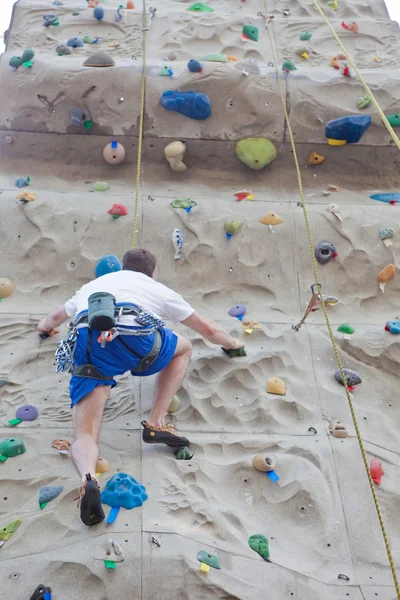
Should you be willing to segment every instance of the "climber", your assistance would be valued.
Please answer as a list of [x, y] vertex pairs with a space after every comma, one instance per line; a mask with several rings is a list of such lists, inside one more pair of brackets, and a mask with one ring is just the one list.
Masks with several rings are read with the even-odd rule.
[[[243, 344], [230, 336], [215, 322], [203, 318], [178, 294], [154, 279], [156, 260], [151, 252], [141, 249], [126, 251], [123, 260], [122, 270], [106, 274], [86, 284], [69, 300], [40, 321], [37, 327], [39, 334], [47, 334], [70, 318], [75, 319], [69, 334], [57, 350], [58, 370], [71, 369], [70, 391], [75, 440], [72, 445], [72, 458], [81, 478], [81, 519], [88, 526], [104, 519], [96, 473], [96, 465], [98, 458], [98, 443], [104, 406], [109, 398], [111, 387], [117, 385], [113, 377], [131, 371], [133, 376], [149, 376], [157, 373], [153, 406], [147, 422], [142, 421], [144, 443], [163, 443], [173, 447], [190, 445], [188, 439], [178, 434], [174, 427], [165, 423], [167, 409], [180, 388], [190, 361], [192, 350], [191, 342], [187, 338], [164, 327], [164, 318], [176, 323], [180, 322], [211, 342], [220, 345], [226, 350], [239, 349]], [[113, 320], [115, 327], [103, 332], [98, 326], [107, 315]], [[100, 321], [91, 321], [93, 313]], [[92, 313], [93, 298], [97, 304]], [[89, 329], [89, 322], [97, 326]], [[69, 356], [69, 362], [60, 363]], [[99, 305], [103, 311], [96, 310]]]

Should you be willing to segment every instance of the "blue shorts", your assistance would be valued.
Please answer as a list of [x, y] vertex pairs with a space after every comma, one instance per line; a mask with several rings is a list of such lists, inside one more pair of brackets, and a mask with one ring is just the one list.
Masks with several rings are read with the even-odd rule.
[[[116, 337], [112, 342], [107, 342], [103, 349], [97, 340], [99, 332], [93, 331], [90, 358], [90, 363], [97, 367], [102, 375], [109, 377], [123, 374], [139, 365], [140, 360], [121, 344]], [[160, 328], [162, 343], [160, 352], [154, 363], [147, 370], [132, 375], [141, 377], [156, 374], [165, 368], [173, 358], [176, 348], [178, 339], [175, 333], [170, 329]], [[118, 383], [112, 379], [108, 381], [72, 376], [70, 382], [71, 408], [86, 395], [100, 385], [108, 385], [115, 387]], [[151, 351], [154, 341], [154, 334], [146, 336], [118, 336], [135, 352], [144, 357]], [[89, 363], [87, 351], [88, 327], [78, 329], [79, 332], [74, 355], [74, 365], [77, 366]]]

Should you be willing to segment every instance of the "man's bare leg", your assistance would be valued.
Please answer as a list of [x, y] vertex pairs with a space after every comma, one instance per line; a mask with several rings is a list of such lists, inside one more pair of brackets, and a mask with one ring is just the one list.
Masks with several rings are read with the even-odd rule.
[[163, 427], [165, 416], [174, 396], [180, 389], [188, 367], [192, 353], [192, 346], [190, 341], [183, 336], [176, 334], [178, 337], [178, 341], [174, 356], [168, 366], [157, 375], [153, 406], [147, 423], [153, 427]]
[[104, 408], [110, 394], [110, 386], [102, 385], [97, 387], [78, 402], [73, 408], [73, 422], [75, 439], [72, 445], [71, 453], [74, 464], [81, 477], [83, 485], [86, 481], [86, 474], [90, 474], [96, 480], [96, 465], [99, 453], [97, 443], [100, 435], [102, 419]]

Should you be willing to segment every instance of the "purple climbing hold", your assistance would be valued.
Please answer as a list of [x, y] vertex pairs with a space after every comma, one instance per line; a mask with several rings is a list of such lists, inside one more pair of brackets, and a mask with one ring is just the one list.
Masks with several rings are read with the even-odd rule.
[[22, 421], [31, 421], [35, 420], [38, 416], [38, 411], [36, 407], [32, 405], [24, 405], [19, 408], [16, 413], [16, 417]]
[[246, 306], [242, 304], [239, 304], [234, 306], [230, 309], [228, 314], [233, 317], [237, 317], [241, 321], [246, 312]]

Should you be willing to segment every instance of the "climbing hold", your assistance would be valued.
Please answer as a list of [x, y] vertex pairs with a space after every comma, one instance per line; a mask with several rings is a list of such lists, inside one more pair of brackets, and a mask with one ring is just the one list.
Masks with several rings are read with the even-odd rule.
[[164, 150], [165, 158], [169, 163], [172, 170], [178, 172], [182, 172], [186, 170], [186, 166], [183, 161], [186, 151], [186, 142], [180, 141], [174, 141], [167, 145]]
[[103, 458], [99, 457], [96, 464], [96, 474], [104, 473], [108, 471], [109, 469], [109, 464], [107, 460]]
[[359, 28], [357, 23], [356, 22], [352, 22], [350, 25], [346, 25], [342, 20], [341, 26], [346, 30], [357, 33], [359, 32]]
[[[329, 306], [333, 306], [337, 304], [339, 302], [338, 298], [334, 297], [335, 296], [327, 295], [323, 294], [322, 296], [323, 302], [324, 300], [325, 305]], [[321, 296], [319, 294], [318, 298], [318, 301], [321, 302]]]
[[52, 596], [52, 588], [48, 586], [42, 585], [44, 584], [39, 584], [33, 593], [30, 598], [30, 600], [51, 600]]
[[211, 116], [211, 104], [210, 100], [206, 94], [194, 92], [195, 91], [181, 91], [167, 90], [162, 95], [160, 100], [161, 104], [166, 110], [180, 113], [189, 118], [197, 120], [204, 120]]
[[352, 115], [339, 118], [339, 119], [329, 121], [326, 126], [326, 136], [328, 139], [328, 144], [333, 145], [343, 145], [347, 143], [357, 143], [371, 124], [371, 115]]
[[38, 415], [38, 411], [36, 407], [32, 405], [26, 405], [19, 407], [16, 412], [16, 416], [18, 420], [25, 421], [33, 421], [37, 419]]
[[243, 345], [242, 347], [234, 349], [230, 349], [228, 350], [224, 348], [221, 349], [225, 352], [224, 353], [230, 358], [244, 357], [248, 356], [245, 349]]
[[338, 6], [338, 0], [327, 0], [327, 6], [332, 10], [337, 10]]
[[337, 186], [332, 184], [329, 184], [327, 187], [328, 190], [332, 192], [339, 192], [340, 190], [341, 189]]
[[327, 206], [328, 210], [337, 218], [342, 222], [343, 222], [343, 219], [339, 213], [339, 207], [337, 204], [333, 203], [332, 203]]
[[146, 492], [146, 488], [129, 475], [124, 473], [117, 473], [107, 482], [104, 490], [101, 494], [101, 502], [110, 506], [113, 508], [118, 508], [122, 507], [128, 509], [132, 509], [141, 506], [148, 497]]
[[99, 0], [89, 0], [88, 5], [89, 8], [96, 8], [98, 6], [99, 2]]
[[217, 53], [209, 53], [209, 54], [199, 57], [201, 61], [214, 62], [228, 62], [228, 57], [225, 55]]
[[58, 20], [57, 15], [53, 14], [44, 14], [43, 17], [44, 23], [43, 21], [43, 26], [48, 27], [51, 25], [56, 26], [60, 25]]
[[244, 75], [248, 76], [250, 74], [249, 73], [257, 75], [261, 74], [260, 73], [260, 69], [257, 63], [254, 59], [242, 59], [236, 62], [235, 63], [235, 68], [241, 71]]
[[98, 6], [97, 6], [94, 8], [93, 15], [97, 20], [101, 21], [104, 17], [104, 10], [102, 7]]
[[228, 313], [230, 316], [238, 318], [238, 320], [242, 321], [244, 314], [245, 316], [246, 310], [246, 306], [242, 304], [239, 304], [234, 306], [230, 309]]
[[385, 330], [393, 334], [400, 334], [400, 321], [387, 321], [385, 325]]
[[332, 421], [329, 426], [330, 431], [334, 437], [341, 438], [347, 438], [349, 434], [343, 422], [339, 421]]
[[244, 223], [240, 221], [230, 220], [231, 221], [227, 221], [224, 223], [224, 227], [226, 234], [227, 239], [230, 240], [232, 236], [238, 232], [241, 228], [243, 224]]
[[285, 395], [286, 391], [286, 386], [284, 381], [277, 377], [273, 377], [267, 380], [267, 393], [269, 393], [279, 395]]
[[246, 24], [248, 25], [243, 25], [242, 30], [242, 39], [246, 41], [247, 40], [258, 41], [259, 36], [259, 32], [258, 27], [252, 25]]
[[177, 460], [190, 460], [193, 456], [193, 454], [190, 449], [186, 446], [178, 446], [173, 449], [174, 453], [175, 456]]
[[261, 329], [261, 326], [259, 322], [252, 320], [242, 321], [242, 325], [244, 329], [245, 333], [249, 335], [253, 333], [253, 330], [257, 330]]
[[290, 9], [288, 7], [284, 7], [282, 10], [283, 15], [286, 16], [290, 16]]
[[113, 141], [106, 145], [103, 151], [103, 156], [105, 160], [108, 164], [115, 165], [122, 163], [125, 157], [125, 150], [123, 145], [116, 141]]
[[16, 199], [21, 201], [21, 203], [26, 204], [26, 203], [35, 201], [37, 198], [36, 194], [32, 193], [34, 192], [29, 192], [25, 190], [17, 195]]
[[390, 115], [389, 115], [386, 117], [389, 123], [392, 127], [396, 127], [400, 126], [400, 113], [394, 113]]
[[95, 269], [95, 273], [96, 277], [100, 277], [106, 274], [119, 271], [122, 269], [121, 264], [118, 258], [115, 255], [109, 254], [104, 256], [99, 260]]
[[22, 522], [23, 521], [18, 519], [11, 522], [7, 525], [3, 527], [0, 527], [0, 547], [3, 546], [6, 541], [8, 541], [18, 528]]
[[92, 187], [92, 190], [96, 192], [100, 192], [107, 191], [109, 188], [110, 187], [108, 183], [104, 182], [95, 182]]
[[65, 440], [60, 440], [56, 439], [58, 440], [53, 440], [52, 445], [51, 447], [56, 449], [58, 450], [60, 454], [67, 455], [70, 445], [71, 445], [69, 441]]
[[[218, 556], [210, 554], [206, 551], [202, 550], [197, 553], [197, 559], [201, 564], [201, 571], [205, 573], [210, 571], [210, 567], [221, 570], [221, 568]], [[202, 567], [209, 567], [207, 569]]]
[[250, 537], [248, 541], [250, 548], [260, 555], [262, 558], [268, 562], [272, 562], [269, 559], [270, 556], [268, 540], [264, 535], [259, 534], [255, 534]]
[[76, 127], [80, 127], [84, 125], [85, 118], [85, 114], [83, 110], [79, 108], [73, 108], [71, 111], [71, 125], [75, 126]]
[[94, 558], [98, 560], [109, 561], [116, 563], [124, 560], [125, 556], [122, 548], [119, 543], [111, 538], [105, 540], [96, 547], [94, 554]]
[[341, 66], [339, 60], [337, 56], [333, 56], [330, 61], [330, 66], [331, 66], [336, 69], [339, 70]]
[[350, 77], [351, 76], [350, 71], [350, 69], [346, 63], [343, 67], [342, 72], [343, 76], [348, 77]]
[[187, 10], [194, 12], [214, 12], [214, 9], [203, 3], [199, 2], [195, 2], [194, 4], [190, 6]]
[[246, 166], [254, 170], [259, 170], [266, 167], [268, 165], [277, 157], [277, 151], [273, 143], [269, 139], [260, 137], [258, 138], [248, 137], [250, 138], [243, 138], [237, 142], [235, 152], [237, 158]]
[[0, 299], [6, 298], [10, 296], [11, 296], [15, 289], [15, 286], [13, 282], [7, 278], [0, 278]]
[[313, 34], [312, 33], [308, 31], [305, 31], [300, 33], [300, 40], [303, 41], [307, 41], [311, 39]]
[[8, 458], [17, 456], [21, 454], [25, 453], [26, 449], [23, 441], [17, 438], [7, 438], [0, 441], [0, 461], [4, 462]]
[[355, 330], [352, 326], [347, 323], [342, 323], [344, 324], [339, 325], [337, 330], [339, 331], [337, 332], [343, 333], [344, 340], [345, 339], [351, 339], [351, 335], [355, 332]]
[[126, 216], [128, 213], [127, 208], [122, 204], [114, 204], [108, 212], [111, 215], [116, 219], [122, 216]]
[[83, 64], [83, 66], [92, 67], [111, 67], [116, 65], [114, 59], [104, 52], [99, 52], [94, 54], [87, 58]]
[[64, 486], [44, 486], [39, 488], [39, 504], [42, 509], [43, 504], [45, 505], [53, 500], [60, 495], [64, 488]]
[[117, 23], [122, 22], [126, 23], [126, 14], [123, 5], [120, 5], [117, 10], [117, 13], [115, 19]]
[[193, 207], [197, 205], [198, 204], [194, 201], [188, 198], [180, 198], [171, 202], [170, 205], [173, 208], [177, 209], [181, 208], [185, 210], [186, 212], [190, 212], [192, 208]]
[[61, 44], [56, 47], [56, 51], [59, 56], [69, 55], [73, 53], [72, 52], [70, 48], [65, 44]]
[[67, 44], [68, 47], [76, 48], [80, 48], [84, 46], [84, 43], [82, 39], [78, 37], [73, 37], [68, 39], [66, 44]]
[[385, 287], [386, 283], [394, 277], [396, 272], [395, 266], [392, 264], [390, 264], [382, 270], [378, 275], [377, 277], [381, 291], [384, 292]]
[[159, 73], [160, 76], [171, 76], [173, 75], [173, 71], [167, 66], [163, 66], [165, 67], [162, 67]]
[[176, 260], [180, 258], [182, 253], [183, 245], [183, 235], [181, 230], [177, 228], [176, 227], [173, 231], [172, 236], [172, 241], [175, 253], [174, 259]]
[[310, 166], [321, 164], [325, 159], [326, 157], [317, 153], [313, 151], [309, 154], [307, 164]]
[[126, 7], [126, 9], [130, 10], [135, 9], [135, 6], [133, 1], [131, 0], [127, 0]]
[[253, 458], [252, 463], [253, 467], [258, 470], [264, 472], [269, 472], [274, 470], [275, 468], [275, 460], [269, 457], [265, 457], [264, 455], [257, 455]]
[[320, 264], [325, 264], [338, 256], [335, 246], [331, 242], [324, 240], [316, 245], [314, 253], [317, 260]]
[[198, 72], [202, 72], [203, 69], [201, 63], [196, 59], [192, 59], [188, 61], [188, 67], [189, 71], [194, 73]]
[[393, 205], [399, 203], [400, 203], [400, 193], [384, 193], [380, 194], [375, 194], [370, 196], [370, 198], [381, 202], [388, 203]]
[[395, 233], [394, 229], [388, 227], [386, 228], [381, 228], [379, 234], [380, 239], [381, 239], [386, 247], [389, 247], [393, 245], [391, 241], [391, 238], [393, 238], [395, 234]]
[[33, 66], [32, 60], [34, 56], [35, 55], [33, 50], [31, 49], [26, 49], [23, 53], [21, 57], [14, 56], [10, 58], [9, 65], [17, 70], [21, 65], [26, 66], [24, 67], [29, 68]]
[[238, 200], [238, 201], [242, 201], [246, 199], [249, 200], [254, 200], [254, 196], [251, 190], [241, 190], [233, 194]]
[[297, 69], [296, 65], [293, 62], [289, 61], [284, 61], [282, 65], [282, 70], [286, 72], [296, 71]]
[[364, 96], [359, 96], [357, 100], [357, 105], [359, 109], [364, 109], [368, 107], [371, 103], [372, 100], [370, 96], [368, 95], [362, 95]]
[[[95, 38], [87, 35], [83, 37], [83, 42], [86, 44], [91, 44], [95, 43]], [[96, 42], [98, 39], [99, 38], [96, 38]]]
[[276, 225], [283, 223], [284, 221], [281, 217], [274, 212], [269, 212], [264, 215], [260, 220], [261, 223], [269, 226]]
[[[348, 388], [351, 392], [355, 386], [362, 383], [362, 379], [358, 373], [350, 369], [344, 368], [343, 370], [346, 380]], [[335, 372], [335, 378], [343, 387], [344, 385], [341, 370], [339, 367]]]
[[8, 383], [8, 380], [6, 379], [0, 379], [0, 388], [4, 386]]
[[30, 177], [25, 177], [27, 178], [18, 178], [15, 180], [15, 184], [18, 188], [22, 188], [28, 186], [30, 182]]
[[173, 413], [177, 411], [180, 407], [180, 400], [178, 396], [176, 395], [175, 395], [170, 404], [167, 410], [168, 413]]
[[384, 476], [384, 471], [382, 465], [378, 459], [376, 458], [372, 458], [370, 464], [370, 473], [371, 477], [375, 483], [380, 484], [381, 484], [381, 478], [383, 474]]

